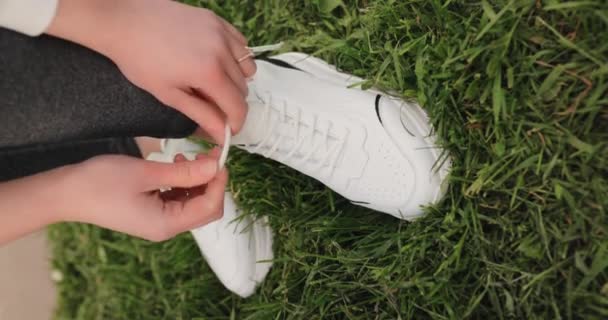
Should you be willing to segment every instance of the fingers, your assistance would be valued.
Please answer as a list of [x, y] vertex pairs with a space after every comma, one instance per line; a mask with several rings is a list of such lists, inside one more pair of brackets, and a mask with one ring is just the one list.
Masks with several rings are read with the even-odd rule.
[[[226, 73], [232, 81], [239, 89], [242, 95], [246, 97], [248, 93], [248, 89], [245, 77], [244, 76], [238, 65], [237, 65], [229, 58], [221, 60]], [[229, 59], [231, 61], [225, 61]]]
[[[203, 194], [205, 191], [206, 185], [203, 185], [190, 188], [184, 188], [174, 187], [169, 190], [161, 192], [159, 195], [163, 201], [179, 201], [183, 202], [187, 200], [191, 197], [197, 196]], [[189, 160], [182, 154], [177, 154], [174, 158], [175, 163], [185, 162]], [[204, 159], [210, 157], [203, 154], [196, 155], [196, 159]], [[214, 158], [218, 158], [215, 155]]]
[[165, 203], [163, 216], [168, 234], [172, 235], [195, 228], [221, 218], [223, 214], [223, 206], [226, 183], [228, 179], [227, 170], [223, 170], [218, 173], [216, 177], [208, 183], [204, 193], [193, 197], [191, 195], [185, 202], [175, 201], [170, 201]]
[[253, 54], [250, 49], [244, 46], [233, 37], [229, 37], [228, 42], [229, 48], [232, 54], [232, 56], [240, 68], [242, 75], [246, 78], [252, 77], [255, 73], [257, 69], [256, 65], [253, 58]]
[[[221, 153], [221, 148], [216, 147], [209, 151], [208, 156], [215, 158], [219, 158]], [[197, 159], [200, 156], [204, 156], [202, 155], [197, 155]]]
[[214, 178], [218, 171], [217, 157], [206, 157], [197, 157], [197, 159], [192, 161], [181, 161], [181, 157], [177, 163], [162, 163], [150, 161], [146, 161], [143, 168], [145, 179], [144, 183], [146, 191], [156, 190], [171, 187], [189, 188], [206, 184]]
[[174, 106], [188, 117], [194, 121], [210, 136], [211, 136], [216, 143], [220, 144], [224, 143], [225, 118], [221, 111], [215, 105], [201, 97], [190, 94], [180, 90], [175, 90], [172, 97], [170, 104]]
[[[245, 81], [242, 75], [236, 76], [234, 69], [238, 68], [236, 61], [232, 58], [227, 42], [223, 42], [218, 50], [216, 58], [210, 58], [204, 70], [192, 74], [189, 80], [193, 92], [202, 100], [208, 101], [219, 108], [225, 115], [230, 126], [233, 130], [233, 133], [237, 133], [243, 125], [247, 112], [247, 104], [245, 100], [245, 96], [239, 87], [228, 74], [228, 70], [233, 69], [232, 73], [234, 77], [240, 78], [239, 83]], [[205, 129], [214, 138], [216, 142], [223, 144], [224, 138], [219, 136], [220, 129], [216, 125], [224, 125], [224, 122], [219, 123], [210, 119], [202, 119], [199, 125]], [[205, 77], [200, 76], [205, 73]], [[213, 126], [213, 128], [207, 128]]]
[[229, 32], [243, 47], [247, 46], [248, 42], [245, 36], [232, 25], [222, 18], [218, 16], [218, 18], [223, 25], [227, 32]]
[[255, 73], [257, 69], [256, 65], [250, 50], [247, 47], [247, 40], [244, 35], [240, 32], [232, 25], [221, 18], [218, 17], [226, 30], [228, 35], [228, 44], [232, 53], [234, 60], [236, 60], [244, 77], [247, 78], [252, 77]]
[[[203, 97], [210, 99], [223, 111], [227, 118], [227, 120], [233, 130], [233, 133], [240, 131], [246, 116], [248, 106], [243, 95], [239, 89], [225, 72], [221, 70], [215, 73], [210, 80], [214, 85], [205, 92], [201, 92]], [[205, 127], [205, 123], [201, 123], [201, 127], [207, 130], [207, 132], [215, 138], [218, 143], [223, 144], [224, 142], [224, 137], [218, 139], [219, 128], [214, 127], [213, 132]], [[204, 122], [211, 122], [207, 118]], [[225, 123], [221, 122], [222, 126]]]
[[246, 118], [247, 108], [246, 97], [248, 93], [247, 78], [252, 76], [257, 69], [254, 60], [250, 58], [243, 59], [239, 64], [237, 60], [248, 55], [249, 51], [245, 37], [233, 26], [218, 17], [219, 22], [217, 26], [220, 31], [209, 46], [210, 53], [202, 60], [201, 64], [194, 68], [187, 78], [183, 80], [185, 86], [173, 89], [177, 92], [169, 92], [163, 102], [172, 106], [194, 121], [218, 143], [223, 145], [224, 141], [223, 130], [227, 122], [230, 126], [233, 134], [239, 133]]
[[218, 143], [218, 142], [214, 140], [214, 138], [210, 136], [207, 132], [205, 132], [202, 128], [198, 127], [192, 135], [195, 137], [202, 139], [206, 141], [214, 143]]

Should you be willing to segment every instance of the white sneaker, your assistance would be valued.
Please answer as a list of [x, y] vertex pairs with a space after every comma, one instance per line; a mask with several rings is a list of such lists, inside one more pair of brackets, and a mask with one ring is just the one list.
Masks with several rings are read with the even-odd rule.
[[[254, 221], [250, 216], [242, 217], [234, 201], [231, 193], [226, 192], [224, 203], [224, 214], [222, 218], [197, 229], [191, 230], [193, 236], [208, 264], [226, 288], [242, 297], [247, 297], [253, 294], [257, 285], [263, 281], [272, 265], [273, 253], [272, 249], [273, 239], [272, 232], [266, 217]], [[187, 158], [191, 160], [199, 153], [203, 151], [202, 147], [185, 139], [163, 139], [161, 145], [162, 152], [152, 153], [146, 159], [161, 162], [172, 162], [176, 154], [181, 153]]]
[[257, 73], [249, 84], [250, 93], [248, 97], [249, 112], [242, 131], [232, 139], [232, 144], [247, 151], [260, 154], [289, 166], [320, 181], [355, 204], [381, 211], [402, 219], [412, 219], [423, 214], [421, 206], [434, 203], [442, 197], [446, 188], [445, 178], [449, 167], [449, 159], [439, 159], [443, 151], [436, 146], [431, 126], [425, 113], [418, 105], [385, 95], [375, 90], [365, 91], [346, 87], [363, 80], [340, 72], [321, 60], [296, 53], [290, 53], [272, 57], [269, 61], [257, 60]]
[[239, 218], [241, 214], [232, 199], [232, 194], [227, 192], [225, 197], [223, 218], [193, 230], [191, 232], [208, 264], [226, 288], [244, 298], [252, 295], [258, 285], [264, 280], [272, 265], [273, 254], [272, 247], [273, 239], [267, 216], [254, 221], [249, 215]]

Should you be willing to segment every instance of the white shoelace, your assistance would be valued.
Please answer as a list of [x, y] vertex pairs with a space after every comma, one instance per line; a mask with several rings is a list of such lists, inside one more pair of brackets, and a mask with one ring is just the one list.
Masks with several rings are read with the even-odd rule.
[[225, 129], [225, 135], [224, 144], [222, 148], [218, 162], [218, 164], [219, 170], [223, 169], [224, 166], [228, 156], [228, 154], [230, 147], [230, 143], [232, 135], [231, 132], [231, 128], [229, 124], [226, 124]]
[[281, 48], [283, 44], [283, 42], [278, 42], [280, 43], [266, 45], [251, 47], [245, 47], [250, 50], [252, 54], [256, 55], [265, 52], [271, 51], [275, 51]]
[[[264, 106], [262, 122], [267, 129], [263, 137], [251, 151], [259, 153], [266, 157], [270, 157], [275, 154], [283, 142], [286, 136], [276, 132], [281, 123], [285, 124], [289, 123], [295, 132], [293, 144], [289, 150], [283, 155], [278, 157], [281, 161], [286, 162], [292, 159], [296, 160], [294, 165], [301, 165], [309, 161], [316, 164], [313, 168], [320, 170], [325, 167], [330, 167], [329, 175], [332, 175], [340, 158], [348, 137], [349, 132], [347, 131], [340, 137], [333, 136], [331, 130], [333, 123], [329, 120], [326, 121], [327, 126], [322, 130], [317, 129], [319, 122], [318, 117], [315, 115], [311, 123], [306, 123], [302, 120], [301, 113], [301, 109], [297, 107], [297, 112], [295, 118], [291, 118], [287, 113], [287, 105], [284, 100], [280, 108], [273, 107], [272, 95], [269, 92], [266, 99], [259, 99], [265, 102]], [[273, 112], [278, 113], [275, 117], [271, 117]], [[274, 136], [276, 140], [272, 141]], [[321, 139], [314, 139], [318, 137]]]

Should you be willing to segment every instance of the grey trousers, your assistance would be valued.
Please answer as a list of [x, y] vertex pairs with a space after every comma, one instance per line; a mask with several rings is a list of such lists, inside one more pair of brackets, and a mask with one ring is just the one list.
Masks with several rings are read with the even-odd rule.
[[0, 28], [0, 182], [32, 174], [68, 164], [76, 163], [101, 154], [123, 154], [133, 156], [141, 156], [132, 137], [145, 136], [164, 138], [176, 138], [188, 136], [196, 129], [196, 124], [182, 114], [164, 105], [148, 93], [131, 84], [121, 73], [113, 62], [101, 55], [88, 49], [63, 40], [46, 36], [33, 38]]

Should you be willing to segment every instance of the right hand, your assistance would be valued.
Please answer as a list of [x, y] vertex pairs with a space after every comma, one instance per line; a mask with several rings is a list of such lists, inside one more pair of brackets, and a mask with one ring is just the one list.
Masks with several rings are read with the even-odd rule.
[[166, 0], [61, 0], [57, 15], [47, 32], [87, 46], [107, 56], [114, 61], [131, 82], [154, 95], [157, 99], [181, 112], [199, 124], [203, 130], [217, 142], [223, 144], [225, 122], [230, 125], [235, 134], [241, 129], [247, 113], [247, 79], [257, 71], [253, 59], [247, 59], [239, 63], [238, 59], [248, 54], [247, 42], [244, 36], [231, 25], [210, 11]]

